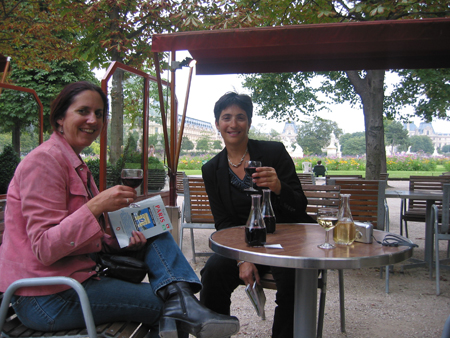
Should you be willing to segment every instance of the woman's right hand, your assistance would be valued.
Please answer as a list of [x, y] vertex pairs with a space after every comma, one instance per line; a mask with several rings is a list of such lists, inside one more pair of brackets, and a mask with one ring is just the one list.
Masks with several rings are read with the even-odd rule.
[[124, 207], [126, 207], [136, 199], [137, 195], [136, 191], [132, 188], [127, 186], [121, 185], [117, 185], [101, 192], [86, 203], [87, 206], [96, 218], [100, 217], [101, 213], [115, 211]]
[[257, 284], [260, 284], [260, 279], [258, 271], [256, 267], [253, 263], [247, 262], [243, 262], [239, 267], [239, 278], [243, 281], [245, 285], [253, 285], [253, 284], [256, 279]]

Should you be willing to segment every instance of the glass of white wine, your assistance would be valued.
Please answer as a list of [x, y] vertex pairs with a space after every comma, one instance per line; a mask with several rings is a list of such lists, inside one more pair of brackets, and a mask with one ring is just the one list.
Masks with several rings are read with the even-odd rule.
[[317, 220], [320, 226], [325, 229], [326, 233], [325, 234], [325, 243], [318, 245], [319, 248], [326, 249], [331, 249], [336, 246], [329, 242], [329, 233], [336, 225], [338, 221], [338, 214], [339, 208], [319, 208], [318, 213]]

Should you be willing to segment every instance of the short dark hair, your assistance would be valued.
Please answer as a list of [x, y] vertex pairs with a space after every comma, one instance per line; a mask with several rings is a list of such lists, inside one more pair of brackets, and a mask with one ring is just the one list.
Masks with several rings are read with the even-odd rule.
[[240, 94], [233, 92], [228, 92], [222, 96], [215, 104], [214, 109], [214, 113], [216, 122], [218, 122], [220, 117], [221, 112], [225, 109], [231, 106], [235, 105], [244, 110], [250, 123], [251, 123], [253, 112], [253, 106], [251, 97], [245, 94]]
[[107, 97], [101, 88], [96, 85], [91, 83], [87, 81], [79, 81], [66, 85], [63, 89], [58, 95], [51, 105], [50, 119], [50, 123], [53, 128], [56, 132], [58, 129], [58, 125], [57, 121], [65, 116], [66, 112], [68, 108], [73, 102], [75, 97], [82, 92], [88, 90], [95, 91], [99, 93], [102, 99], [104, 107], [103, 112], [103, 121], [106, 122], [108, 107], [108, 102]]
[[317, 163], [319, 165], [321, 165], [322, 161], [320, 160], [318, 160]]

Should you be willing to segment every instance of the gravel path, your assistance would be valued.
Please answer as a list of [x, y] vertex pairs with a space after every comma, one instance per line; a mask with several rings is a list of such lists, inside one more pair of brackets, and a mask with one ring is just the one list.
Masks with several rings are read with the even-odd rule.
[[[402, 271], [401, 264], [397, 264], [390, 276], [390, 293], [386, 295], [384, 279], [380, 279], [380, 273], [378, 268], [370, 268], [344, 271], [345, 299], [346, 333], [340, 333], [340, 326], [338, 284], [338, 276], [337, 271], [331, 269], [328, 273], [328, 284], [323, 337], [347, 337], [351, 338], [374, 337], [426, 337], [434, 338], [441, 337], [442, 329], [446, 319], [450, 314], [450, 271], [441, 269], [441, 296], [436, 296], [434, 275], [430, 281], [428, 270], [424, 268], [409, 269]], [[241, 327], [240, 332], [234, 337], [270, 337], [274, 307], [275, 291], [271, 290], [265, 290], [267, 300], [266, 305], [266, 321], [262, 320], [257, 316], [241, 286], [232, 295], [232, 314], [240, 319]], [[424, 223], [408, 223], [410, 237], [419, 247], [414, 252], [413, 257], [422, 259], [424, 255]], [[388, 199], [391, 231], [399, 234], [399, 219], [400, 199]], [[190, 261], [193, 268], [198, 274], [207, 258], [197, 258], [197, 264], [192, 263], [192, 256], [189, 245], [190, 237], [189, 231], [185, 231], [183, 252]], [[208, 239], [212, 231], [206, 230], [195, 230], [195, 239], [197, 251], [209, 251], [208, 244]], [[400, 189], [408, 189], [408, 181], [388, 181], [390, 187]], [[440, 249], [442, 257], [445, 256], [446, 246], [442, 242]]]

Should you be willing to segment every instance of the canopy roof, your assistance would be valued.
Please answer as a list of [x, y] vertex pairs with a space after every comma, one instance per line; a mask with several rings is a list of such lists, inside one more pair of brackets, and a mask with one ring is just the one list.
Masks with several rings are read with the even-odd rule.
[[197, 74], [224, 74], [278, 72], [380, 69], [450, 68], [450, 18], [438, 18], [436, 19], [380, 21], [345, 23], [298, 25], [291, 26], [187, 32], [168, 34], [153, 34], [152, 50], [155, 52], [188, 50], [197, 63]]

